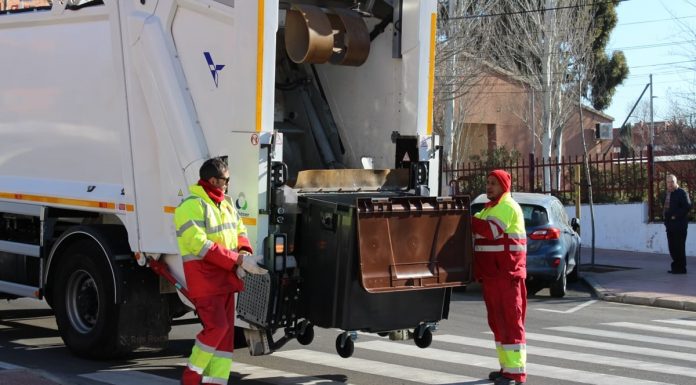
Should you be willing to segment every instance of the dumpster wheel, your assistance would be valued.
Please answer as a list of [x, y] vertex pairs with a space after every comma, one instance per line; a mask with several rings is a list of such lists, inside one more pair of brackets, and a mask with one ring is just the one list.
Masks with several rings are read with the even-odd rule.
[[311, 344], [314, 338], [314, 330], [313, 325], [306, 321], [303, 321], [298, 327], [296, 340], [302, 345], [307, 345]]
[[354, 352], [354, 345], [353, 338], [357, 336], [355, 332], [346, 332], [338, 335], [336, 339], [336, 348], [337, 352], [340, 356], [344, 358], [348, 358], [352, 356]]
[[422, 324], [414, 329], [414, 335], [413, 333], [415, 344], [420, 348], [426, 348], [430, 346], [432, 342], [432, 338], [433, 338], [430, 326], [426, 324]]

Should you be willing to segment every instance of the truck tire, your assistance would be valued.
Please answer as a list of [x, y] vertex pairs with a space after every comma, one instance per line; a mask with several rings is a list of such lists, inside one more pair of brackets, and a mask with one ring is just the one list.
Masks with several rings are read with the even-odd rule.
[[67, 248], [56, 270], [53, 301], [56, 320], [62, 339], [71, 352], [81, 357], [102, 359], [115, 357], [125, 353], [119, 350], [117, 336], [118, 308], [114, 303], [114, 293], [113, 280], [103, 251], [95, 242], [88, 240], [80, 240]]

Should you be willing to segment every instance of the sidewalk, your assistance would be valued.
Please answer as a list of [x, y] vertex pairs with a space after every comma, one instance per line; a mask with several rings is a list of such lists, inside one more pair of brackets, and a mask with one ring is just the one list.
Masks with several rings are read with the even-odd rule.
[[696, 311], [696, 258], [687, 256], [687, 266], [688, 274], [676, 275], [666, 273], [670, 268], [671, 259], [669, 255], [601, 249], [595, 249], [594, 265], [591, 265], [591, 249], [583, 246], [580, 273], [580, 277], [590, 285], [599, 298], [608, 301], [692, 311]]

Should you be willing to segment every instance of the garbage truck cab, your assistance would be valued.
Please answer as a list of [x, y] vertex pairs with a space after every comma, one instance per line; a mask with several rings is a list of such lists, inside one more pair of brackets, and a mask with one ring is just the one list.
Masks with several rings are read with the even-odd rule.
[[[291, 337], [306, 340], [313, 324], [350, 328], [340, 337], [344, 346], [358, 328], [382, 333], [407, 326], [392, 324], [387, 316], [377, 327], [363, 322], [341, 322], [308, 313], [307, 284], [323, 284], [302, 270], [317, 248], [343, 234], [340, 245], [352, 245], [355, 254], [340, 257], [352, 289], [376, 293], [440, 290], [434, 315], [411, 317], [417, 336], [427, 335], [434, 323], [448, 315], [448, 288], [468, 282], [471, 253], [467, 198], [440, 197], [440, 145], [433, 131], [433, 82], [436, 37], [436, 1], [242, 0], [45, 0], [0, 10], [0, 65], [5, 71], [0, 89], [0, 296], [43, 298], [53, 307], [61, 336], [72, 352], [89, 357], [112, 357], [142, 346], [164, 347], [173, 320], [191, 309], [180, 289], [186, 286], [173, 223], [173, 211], [196, 181], [202, 161], [217, 155], [230, 166], [229, 199], [236, 206], [256, 251], [263, 254], [271, 274], [250, 283], [238, 310], [254, 355], [270, 353]], [[380, 242], [367, 242], [360, 229], [407, 223], [430, 217], [422, 232], [382, 232], [392, 242], [412, 245], [408, 252], [394, 254]], [[325, 239], [309, 233], [317, 221], [330, 231]], [[294, 303], [277, 302], [279, 292], [297, 294]], [[340, 210], [330, 215], [316, 199]], [[276, 330], [285, 330], [280, 341], [272, 339]], [[348, 230], [335, 232], [339, 219]], [[370, 277], [368, 265], [378, 270]], [[331, 303], [342, 310], [337, 298]]]

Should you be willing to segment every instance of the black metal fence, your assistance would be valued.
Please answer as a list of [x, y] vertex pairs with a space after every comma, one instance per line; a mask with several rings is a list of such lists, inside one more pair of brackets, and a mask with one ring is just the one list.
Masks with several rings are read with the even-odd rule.
[[[666, 175], [671, 173], [677, 176], [680, 186], [686, 189], [693, 201], [696, 196], [696, 156], [691, 155], [671, 156], [653, 156], [652, 149], [648, 148], [648, 152], [641, 152], [631, 157], [617, 158], [610, 155], [590, 155], [588, 158], [594, 203], [613, 203], [648, 202], [651, 221], [661, 221], [664, 196]], [[485, 162], [470, 162], [447, 166], [443, 170], [445, 179], [450, 186], [453, 193], [475, 196], [485, 191], [486, 176], [493, 169], [504, 169], [512, 175], [512, 191], [549, 193], [557, 197], [567, 204], [575, 203], [575, 191], [579, 181], [581, 203], [589, 203], [589, 184], [585, 173], [584, 158], [580, 156], [545, 159], [534, 158], [531, 154], [526, 159], [522, 157], [504, 164], [492, 164]], [[695, 217], [695, 207], [691, 213], [692, 221]]]

